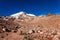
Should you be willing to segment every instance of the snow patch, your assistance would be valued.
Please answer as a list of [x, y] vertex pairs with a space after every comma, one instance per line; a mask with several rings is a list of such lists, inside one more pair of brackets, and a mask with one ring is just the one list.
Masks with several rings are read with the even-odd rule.
[[11, 16], [17, 19], [18, 19], [20, 15], [25, 14], [23, 11], [21, 12], [20, 12], [10, 15]]
[[36, 16], [33, 14], [26, 14], [29, 16]]
[[42, 17], [46, 15], [41, 15], [38, 17]]

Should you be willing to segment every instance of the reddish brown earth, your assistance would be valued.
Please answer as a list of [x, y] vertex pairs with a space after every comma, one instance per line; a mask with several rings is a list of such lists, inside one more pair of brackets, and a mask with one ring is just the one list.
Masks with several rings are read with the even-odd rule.
[[[22, 16], [17, 19], [16, 19], [12, 17], [3, 17], [4, 18], [0, 17], [0, 40], [60, 40], [60, 15], [50, 15], [48, 16], [41, 16], [43, 17], [36, 16], [32, 16], [24, 17]], [[5, 18], [6, 20], [3, 19]], [[7, 19], [8, 19], [8, 20], [7, 21]]]

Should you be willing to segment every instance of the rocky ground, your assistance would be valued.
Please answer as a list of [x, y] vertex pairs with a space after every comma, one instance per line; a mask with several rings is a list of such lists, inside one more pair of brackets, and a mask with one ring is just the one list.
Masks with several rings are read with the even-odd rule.
[[17, 19], [13, 17], [7, 16], [6, 17], [2, 16], [0, 18], [0, 40], [60, 40], [60, 15], [51, 15], [39, 17], [40, 16], [30, 16], [22, 15], [21, 17], [20, 15], [18, 19]]

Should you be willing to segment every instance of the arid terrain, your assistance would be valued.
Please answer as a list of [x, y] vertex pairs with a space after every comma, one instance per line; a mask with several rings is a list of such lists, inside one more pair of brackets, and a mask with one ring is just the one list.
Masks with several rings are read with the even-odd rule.
[[0, 19], [0, 40], [60, 40], [60, 15], [53, 15], [39, 16], [29, 16], [25, 14], [20, 15], [17, 19], [15, 17], [9, 16], [1, 16]]

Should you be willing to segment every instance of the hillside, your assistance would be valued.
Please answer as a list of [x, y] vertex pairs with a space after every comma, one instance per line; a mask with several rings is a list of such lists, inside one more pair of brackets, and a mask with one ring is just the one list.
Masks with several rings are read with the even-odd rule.
[[1, 16], [0, 19], [0, 40], [60, 40], [60, 15], [50, 15], [46, 16], [48, 15], [44, 16], [40, 16], [42, 17], [36, 16], [32, 16], [24, 14], [20, 14], [22, 15], [17, 16], [19, 17], [15, 16], [16, 17], [12, 16], [5, 16], [7, 17]]

